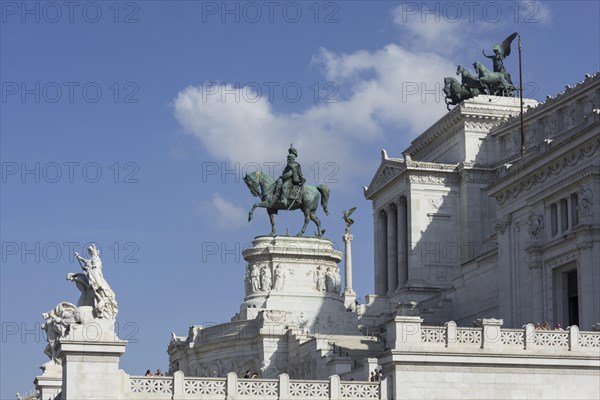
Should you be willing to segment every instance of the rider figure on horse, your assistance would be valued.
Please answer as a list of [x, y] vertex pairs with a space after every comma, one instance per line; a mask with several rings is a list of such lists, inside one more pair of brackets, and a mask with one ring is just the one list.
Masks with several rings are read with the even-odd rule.
[[291, 144], [288, 151], [287, 164], [281, 175], [276, 182], [275, 192], [278, 198], [286, 209], [296, 199], [301, 187], [306, 181], [302, 174], [301, 167], [295, 160], [298, 155], [297, 151]]

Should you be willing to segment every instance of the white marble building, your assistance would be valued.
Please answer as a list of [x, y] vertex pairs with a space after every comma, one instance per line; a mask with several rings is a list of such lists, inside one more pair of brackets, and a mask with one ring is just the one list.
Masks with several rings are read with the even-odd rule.
[[[133, 377], [118, 368], [127, 343], [113, 334], [114, 315], [93, 314], [89, 319], [81, 319], [81, 304], [60, 303], [58, 311], [74, 316], [65, 334], [55, 335], [47, 350], [51, 358], [35, 381], [37, 392], [27, 398], [40, 400], [99, 399], [381, 399], [532, 398], [597, 399], [600, 392], [600, 141], [600, 73], [539, 104], [527, 99], [524, 117], [526, 153], [520, 157], [519, 100], [485, 95], [461, 103], [413, 141], [400, 158], [389, 157], [384, 149], [380, 166], [364, 195], [373, 202], [375, 246], [374, 262], [375, 290], [356, 308], [351, 273], [351, 233], [344, 234], [345, 252], [336, 251], [327, 239], [259, 236], [245, 252], [245, 299], [230, 322], [208, 327], [192, 325], [186, 337], [174, 335], [168, 346], [170, 368], [168, 377]], [[535, 322], [561, 323], [565, 330], [535, 330]], [[366, 382], [374, 368], [384, 369], [384, 381]], [[246, 370], [260, 371], [260, 379], [240, 379]], [[338, 265], [345, 256], [345, 286]], [[58, 330], [65, 318], [52, 322]]]
[[381, 165], [364, 195], [373, 202], [375, 243], [375, 295], [369, 296], [362, 322], [376, 325], [386, 319], [385, 310], [402, 301], [418, 301], [421, 315], [427, 323], [442, 323], [450, 319], [466, 325], [481, 317], [501, 317], [507, 327], [520, 327], [525, 324], [539, 322], [565, 326], [576, 325], [589, 330], [600, 321], [600, 219], [600, 114], [600, 75], [596, 74], [541, 104], [526, 99], [524, 116], [525, 158], [520, 155], [519, 99], [479, 96], [460, 104], [412, 142], [399, 158], [391, 158], [383, 149]]

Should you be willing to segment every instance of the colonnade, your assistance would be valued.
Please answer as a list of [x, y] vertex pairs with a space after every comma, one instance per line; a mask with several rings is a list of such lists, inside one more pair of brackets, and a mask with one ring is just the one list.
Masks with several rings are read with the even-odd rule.
[[374, 217], [375, 247], [375, 294], [380, 295], [391, 294], [397, 290], [402, 288], [406, 285], [408, 278], [408, 256], [407, 252], [408, 234], [407, 202], [405, 197], [403, 196], [396, 199], [380, 209], [376, 210]]

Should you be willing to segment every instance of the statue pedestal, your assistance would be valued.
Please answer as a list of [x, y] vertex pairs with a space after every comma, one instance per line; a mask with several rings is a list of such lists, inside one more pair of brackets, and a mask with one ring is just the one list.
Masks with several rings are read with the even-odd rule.
[[60, 339], [59, 350], [59, 356], [62, 361], [62, 373], [63, 377], [62, 398], [69, 399], [93, 400], [106, 399], [117, 399], [121, 397], [128, 383], [126, 374], [119, 369], [119, 358], [124, 353], [127, 342], [119, 339], [114, 330], [114, 320], [106, 320], [97, 319], [82, 325], [72, 325], [70, 334]]
[[253, 242], [253, 247], [245, 250], [243, 256], [247, 262], [246, 279], [246, 295], [240, 310], [240, 320], [254, 319], [261, 310], [276, 310], [292, 314], [292, 323], [304, 331], [317, 332], [326, 326], [329, 333], [333, 329], [338, 333], [355, 333], [357, 329], [356, 315], [346, 311], [341, 291], [341, 279], [338, 264], [342, 258], [342, 252], [335, 250], [332, 241], [316, 238], [278, 236], [274, 237], [258, 237]]
[[40, 367], [43, 371], [42, 375], [36, 377], [34, 381], [36, 389], [39, 393], [39, 399], [54, 399], [62, 391], [62, 367], [51, 360]]

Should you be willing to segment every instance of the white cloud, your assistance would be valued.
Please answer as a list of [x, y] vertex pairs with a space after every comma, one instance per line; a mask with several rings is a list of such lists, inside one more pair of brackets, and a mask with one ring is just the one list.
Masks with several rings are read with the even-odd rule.
[[[302, 164], [309, 183], [321, 183], [328, 172], [322, 168], [327, 163], [334, 163], [335, 177], [340, 183], [349, 182], [358, 177], [364, 182], [372, 171], [365, 172], [365, 167], [377, 168], [373, 156], [362, 151], [365, 144], [392, 142], [397, 149], [396, 156], [407, 143], [406, 138], [414, 136], [445, 112], [441, 82], [444, 76], [457, 67], [433, 53], [416, 53], [391, 43], [380, 50], [338, 54], [323, 48], [312, 60], [323, 67], [327, 79], [335, 82], [349, 93], [348, 97], [337, 102], [314, 105], [302, 113], [277, 114], [266, 97], [260, 97], [255, 101], [246, 101], [254, 98], [256, 94], [250, 87], [236, 89], [231, 85], [224, 86], [219, 92], [227, 91], [228, 95], [213, 94], [204, 87], [190, 86], [179, 93], [174, 102], [176, 117], [187, 132], [197, 137], [209, 153], [215, 157], [233, 163], [252, 163], [279, 162], [282, 168], [289, 144], [293, 142], [299, 153], [298, 161]], [[384, 126], [389, 124], [396, 126], [397, 130], [391, 140], [383, 138]], [[308, 173], [307, 168], [318, 163], [319, 167]], [[233, 94], [238, 91], [238, 100]]]
[[210, 199], [194, 203], [194, 213], [199, 217], [205, 219], [209, 219], [211, 223], [217, 225], [220, 229], [229, 230], [238, 229], [247, 224], [247, 214], [245, 210], [222, 197], [219, 193], [213, 193]]
[[446, 16], [440, 6], [440, 2], [436, 2], [430, 10], [424, 2], [416, 6], [416, 3], [405, 3], [398, 6], [392, 11], [393, 22], [400, 27], [403, 33], [407, 36], [404, 43], [433, 51], [439, 54], [450, 54], [461, 46], [465, 31], [470, 29], [468, 19], [462, 18], [462, 11], [460, 11], [461, 18], [455, 18]]

